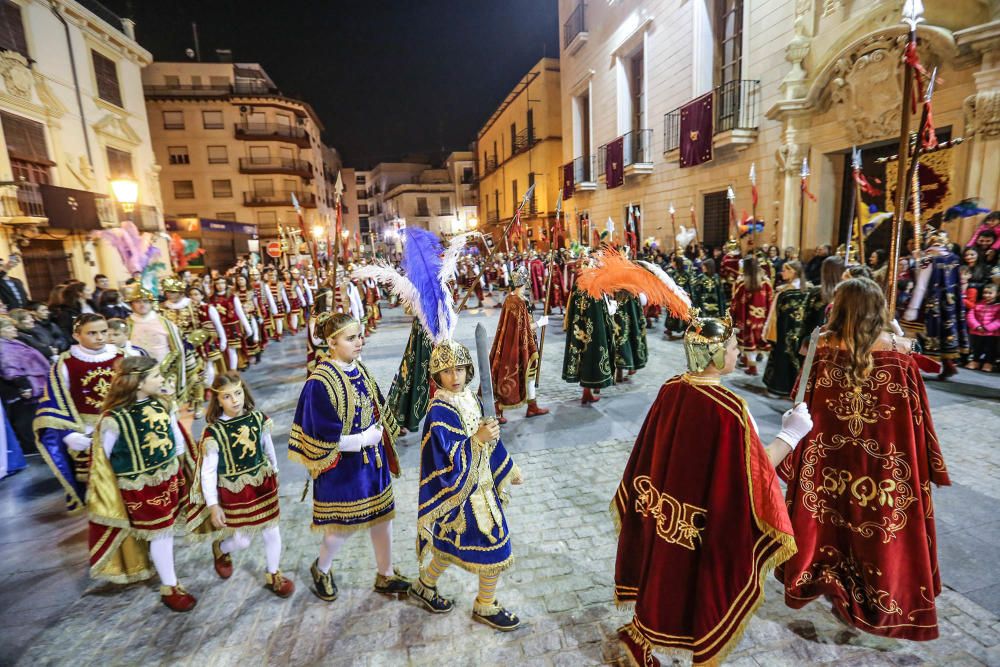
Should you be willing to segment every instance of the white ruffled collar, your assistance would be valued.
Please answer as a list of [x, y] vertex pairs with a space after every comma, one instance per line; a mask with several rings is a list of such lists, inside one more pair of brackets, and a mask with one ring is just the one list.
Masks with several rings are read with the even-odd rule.
[[331, 357], [330, 359], [337, 367], [343, 371], [352, 371], [357, 368], [356, 361], [346, 363], [338, 359]]
[[105, 344], [103, 349], [99, 352], [90, 351], [79, 344], [73, 344], [69, 351], [72, 356], [79, 360], [92, 363], [103, 362], [112, 359], [118, 355], [118, 348], [110, 344]]
[[177, 310], [182, 309], [190, 305], [191, 301], [189, 297], [186, 296], [181, 299], [175, 303], [168, 301], [165, 302], [165, 306], [171, 309]]

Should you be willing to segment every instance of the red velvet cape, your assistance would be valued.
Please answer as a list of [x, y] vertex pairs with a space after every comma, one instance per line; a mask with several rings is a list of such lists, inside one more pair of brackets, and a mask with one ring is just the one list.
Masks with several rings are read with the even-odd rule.
[[504, 300], [496, 333], [491, 349], [490, 357], [491, 373], [496, 400], [501, 409], [518, 407], [526, 402], [528, 376], [534, 377], [538, 367], [538, 352], [534, 334], [531, 328], [532, 318], [528, 311], [526, 302], [512, 292]]
[[923, 381], [914, 358], [902, 352], [874, 351], [874, 368], [859, 392], [847, 384], [844, 373], [847, 352], [819, 346], [805, 397], [814, 423], [813, 429], [779, 468], [779, 475], [788, 482], [786, 499], [799, 551], [778, 573], [784, 583], [786, 604], [797, 609], [823, 594], [832, 601], [834, 613], [861, 630], [877, 635], [914, 640], [929, 640], [938, 637], [935, 600], [941, 589], [936, 550], [936, 536], [930, 484], [950, 485], [932, 422]]
[[752, 424], [745, 401], [725, 387], [684, 374], [665, 382], [645, 419], [612, 505], [612, 513], [620, 525], [615, 581], [616, 604], [634, 606], [634, 618], [626, 630], [640, 645], [692, 652], [694, 663], [721, 662], [741, 637], [744, 626], [763, 599], [763, 579], [774, 566], [788, 559], [796, 550], [777, 478]]

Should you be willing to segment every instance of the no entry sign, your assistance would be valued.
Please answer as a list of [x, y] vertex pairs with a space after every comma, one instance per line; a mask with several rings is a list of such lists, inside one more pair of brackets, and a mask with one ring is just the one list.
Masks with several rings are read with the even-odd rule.
[[281, 242], [273, 241], [268, 243], [266, 247], [266, 251], [268, 256], [274, 258], [279, 258], [281, 255]]

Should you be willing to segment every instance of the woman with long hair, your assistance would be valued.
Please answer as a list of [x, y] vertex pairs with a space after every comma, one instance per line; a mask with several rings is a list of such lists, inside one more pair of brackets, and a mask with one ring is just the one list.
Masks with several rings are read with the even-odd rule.
[[913, 342], [886, 332], [889, 319], [882, 289], [872, 280], [854, 277], [838, 285], [826, 330], [820, 337], [810, 377], [799, 379], [806, 384], [805, 402], [813, 419], [813, 429], [777, 470], [787, 484], [786, 500], [799, 553], [785, 563], [778, 577], [784, 582], [786, 604], [796, 609], [821, 596], [831, 602], [834, 615], [861, 630], [881, 636], [925, 641], [938, 637], [935, 598], [941, 591], [930, 483], [950, 484], [931, 418], [923, 380], [912, 354]]
[[768, 281], [756, 259], [749, 255], [743, 260], [741, 277], [735, 285], [730, 309], [733, 320], [738, 329], [738, 341], [741, 353], [748, 375], [757, 375], [756, 356], [768, 347], [763, 337], [764, 324], [773, 293], [770, 281]]
[[[67, 339], [71, 339], [73, 330], [73, 321], [84, 312], [95, 312], [92, 306], [87, 300], [86, 293], [89, 288], [82, 281], [72, 280], [65, 284], [58, 294], [58, 301], [50, 303], [51, 318], [60, 328], [64, 333]], [[56, 298], [55, 289], [50, 296]]]
[[186, 447], [186, 439], [164, 395], [164, 378], [155, 359], [139, 356], [122, 359], [105, 397], [93, 447], [87, 498], [91, 545], [91, 576], [119, 583], [129, 583], [150, 578], [155, 572], [161, 581], [160, 592], [162, 603], [177, 613], [189, 611], [197, 604], [195, 598], [179, 585], [174, 569], [173, 526], [182, 512], [187, 491], [182, 462]]

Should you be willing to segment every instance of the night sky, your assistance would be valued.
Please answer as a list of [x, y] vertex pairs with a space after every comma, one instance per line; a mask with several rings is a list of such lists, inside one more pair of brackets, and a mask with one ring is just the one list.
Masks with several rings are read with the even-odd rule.
[[557, 0], [308, 0], [304, 1], [216, 0], [104, 0], [105, 5], [120, 15], [134, 17], [138, 41], [159, 60], [185, 60], [184, 50], [193, 46], [191, 22], [197, 22], [202, 61], [214, 61], [216, 48], [230, 48], [235, 62], [260, 62], [284, 94], [303, 98], [313, 106], [326, 126], [323, 141], [339, 150], [347, 166], [367, 167], [377, 162], [397, 159], [403, 154], [465, 149], [475, 138], [475, 134], [515, 84], [544, 55], [558, 57]]

